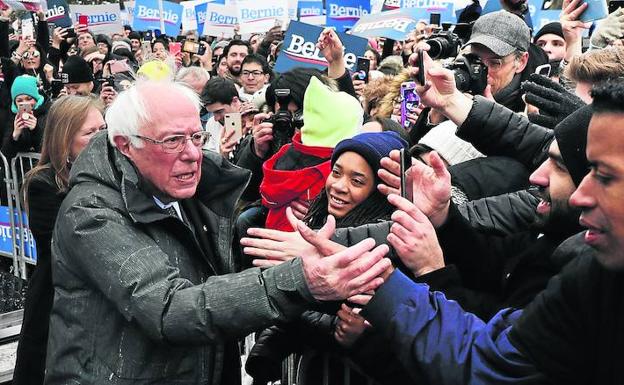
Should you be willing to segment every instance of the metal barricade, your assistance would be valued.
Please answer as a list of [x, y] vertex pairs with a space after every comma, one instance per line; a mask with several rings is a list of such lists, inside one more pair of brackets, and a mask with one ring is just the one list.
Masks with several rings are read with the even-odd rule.
[[[339, 356], [328, 353], [320, 353], [311, 351], [307, 351], [302, 354], [290, 354], [282, 363], [282, 376], [281, 385], [310, 385], [310, 381], [306, 379], [307, 371], [311, 368], [307, 365], [309, 364], [308, 355], [315, 355], [320, 354], [322, 362], [321, 382], [315, 382], [315, 385], [351, 385], [352, 373], [357, 373], [359, 380], [357, 384], [376, 385], [380, 384], [365, 374], [347, 359]], [[338, 380], [335, 376], [330, 376], [331, 369], [330, 366], [330, 359], [334, 365], [338, 362], [340, 366], [339, 371], [340, 371]], [[361, 378], [366, 378], [363, 383]], [[317, 372], [313, 368], [312, 371]]]
[[[11, 176], [11, 172], [7, 158], [0, 152], [0, 165], [2, 168], [2, 177], [4, 181], [4, 186], [0, 188], [4, 190], [0, 193], [2, 210], [5, 210], [5, 204], [7, 208], [8, 227], [3, 225], [2, 232], [3, 239], [7, 237], [7, 234], [11, 239], [12, 244], [15, 237], [15, 223], [13, 213], [13, 202], [11, 198], [13, 194], [13, 180]], [[13, 272], [16, 276], [20, 276], [19, 271], [19, 261], [18, 254], [14, 251], [16, 250], [13, 243], [9, 251], [0, 248], [0, 256], [6, 257], [12, 259]]]
[[24, 207], [25, 198], [22, 189], [25, 174], [33, 168], [40, 159], [40, 153], [19, 153], [11, 161], [12, 190], [9, 199], [9, 208], [13, 202], [13, 215], [11, 215], [14, 230], [13, 245], [15, 254], [19, 262], [19, 273], [22, 279], [27, 279], [27, 264], [36, 265], [36, 247], [34, 243], [34, 239], [28, 227]]

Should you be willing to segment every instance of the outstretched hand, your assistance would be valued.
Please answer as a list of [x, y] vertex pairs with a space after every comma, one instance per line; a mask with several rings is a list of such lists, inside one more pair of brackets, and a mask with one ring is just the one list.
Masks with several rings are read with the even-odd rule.
[[[406, 172], [407, 198], [414, 203], [418, 209], [426, 215], [436, 228], [442, 225], [446, 220], [450, 203], [451, 189], [451, 176], [439, 155], [434, 151], [430, 155], [431, 166], [418, 161], [412, 161], [412, 165]], [[384, 183], [377, 186], [379, 190], [383, 195], [400, 194], [400, 179], [399, 150], [392, 150], [389, 157], [381, 159], [381, 168], [377, 174]]]

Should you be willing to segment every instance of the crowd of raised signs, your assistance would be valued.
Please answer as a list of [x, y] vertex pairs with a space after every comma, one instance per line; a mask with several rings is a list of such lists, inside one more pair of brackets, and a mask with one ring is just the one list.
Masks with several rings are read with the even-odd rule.
[[[347, 246], [367, 237], [389, 244], [392, 264], [405, 275], [388, 279], [389, 289], [369, 308], [361, 298], [304, 312], [298, 321], [259, 330], [244, 369], [257, 385], [281, 379], [283, 361], [290, 353], [314, 352], [348, 360], [354, 371], [350, 383], [370, 380], [379, 383], [538, 383], [545, 378], [564, 383], [623, 383], [616, 356], [605, 355], [570, 326], [562, 327], [581, 342], [563, 342], [539, 327], [540, 322], [579, 324], [591, 315], [554, 310], [541, 313], [567, 264], [578, 263], [587, 249], [572, 236], [583, 231], [578, 217], [590, 204], [572, 197], [590, 168], [596, 174], [596, 164], [584, 154], [592, 115], [609, 111], [622, 115], [624, 108], [611, 105], [613, 95], [624, 96], [624, 9], [613, 6], [606, 18], [591, 23], [581, 17], [588, 5], [581, 0], [563, 0], [560, 20], [532, 29], [525, 23], [526, 1], [502, 0], [502, 10], [481, 15], [481, 6], [476, 1], [460, 14], [456, 25], [442, 27], [433, 20], [421, 20], [403, 42], [381, 37], [370, 39], [362, 57], [349, 57], [335, 28], [322, 29], [315, 45], [299, 47], [323, 58], [324, 71], [307, 65], [319, 61], [284, 50], [284, 26], [277, 25], [265, 33], [227, 38], [204, 36], [192, 31], [176, 36], [157, 35], [156, 31], [135, 31], [129, 26], [112, 35], [94, 34], [80, 21], [68, 28], [50, 28], [42, 11], [32, 15], [32, 23], [21, 22], [24, 11], [2, 10], [0, 16], [0, 152], [9, 161], [20, 153], [43, 151], [42, 162], [57, 170], [58, 191], [67, 194], [70, 168], [91, 137], [105, 127], [106, 110], [125, 91], [144, 81], [174, 81], [190, 87], [201, 99], [200, 119], [207, 135], [190, 139], [253, 174], [237, 204], [233, 247], [237, 268], [270, 267], [304, 254], [310, 245], [299, 236], [298, 221], [322, 233], [329, 223], [337, 229], [333, 239]], [[28, 276], [41, 277], [29, 286], [21, 348], [15, 382], [34, 384], [43, 379], [48, 320], [53, 294], [50, 269], [50, 242], [55, 216], [36, 215], [43, 202], [31, 202], [29, 212], [38, 249], [39, 265], [28, 267]], [[407, 284], [399, 278], [426, 285], [431, 294], [432, 309], [397, 305]], [[10, 279], [12, 264], [3, 262], [4, 312], [24, 306], [21, 288], [26, 282]], [[464, 337], [446, 332], [468, 318], [454, 309], [457, 304], [475, 320]], [[279, 55], [290, 55], [302, 65], [280, 73], [273, 70]], [[619, 329], [615, 344], [622, 343], [622, 318], [597, 321], [591, 327]], [[505, 334], [520, 315], [513, 310], [528, 308], [517, 331]], [[495, 342], [489, 345], [474, 330], [480, 322]], [[567, 354], [594, 352], [591, 362], [578, 362]], [[64, 144], [53, 139], [60, 126], [67, 130]], [[309, 369], [307, 383], [322, 383], [315, 370]], [[329, 372], [332, 383], [342, 383], [342, 371]], [[621, 290], [621, 277], [611, 277], [612, 290]], [[474, 344], [462, 352], [460, 341], [475, 338]], [[596, 338], [600, 348], [611, 351], [607, 340]], [[614, 242], [620, 245], [624, 233], [613, 233]], [[587, 369], [600, 360], [602, 372]], [[322, 361], [310, 360], [307, 365], [323, 367]], [[491, 362], [483, 351], [499, 354]], [[602, 232], [621, 228], [604, 224]], [[502, 356], [508, 368], [495, 365]], [[619, 216], [603, 223], [621, 223]], [[547, 355], [549, 340], [555, 353]], [[439, 294], [454, 301], [441, 302]], [[507, 360], [510, 350], [519, 354]]]

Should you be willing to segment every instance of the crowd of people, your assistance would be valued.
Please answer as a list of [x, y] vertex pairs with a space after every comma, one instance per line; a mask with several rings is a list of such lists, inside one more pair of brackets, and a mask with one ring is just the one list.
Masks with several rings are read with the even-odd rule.
[[[16, 16], [9, 8], [0, 15], [0, 80], [1, 153], [9, 160], [23, 152], [39, 152], [42, 159], [24, 178], [23, 189], [29, 222], [37, 247], [37, 264], [30, 274], [13, 384], [241, 384], [240, 338], [255, 332], [256, 339], [243, 368], [256, 385], [281, 380], [283, 360], [291, 353], [311, 354], [303, 383], [321, 383], [322, 356], [348, 363], [355, 371], [350, 383], [479, 384], [622, 384], [624, 372], [618, 365], [624, 349], [623, 318], [624, 168], [624, 8], [593, 25], [580, 20], [588, 4], [580, 0], [563, 0], [559, 21], [533, 29], [526, 23], [527, 1], [501, 0], [502, 10], [481, 15], [478, 2], [466, 8], [450, 31], [422, 20], [404, 42], [372, 37], [364, 55], [370, 65], [367, 73], [348, 70], [343, 45], [334, 28], [323, 29], [316, 46], [328, 64], [325, 70], [299, 67], [280, 73], [273, 71], [285, 34], [279, 25], [262, 34], [227, 39], [201, 36], [192, 31], [173, 37], [125, 28], [115, 35], [94, 35], [86, 25], [50, 29], [42, 12], [37, 13], [34, 37], [13, 29]], [[333, 383], [340, 383], [342, 374], [329, 371]], [[404, 91], [414, 88], [416, 102]]]

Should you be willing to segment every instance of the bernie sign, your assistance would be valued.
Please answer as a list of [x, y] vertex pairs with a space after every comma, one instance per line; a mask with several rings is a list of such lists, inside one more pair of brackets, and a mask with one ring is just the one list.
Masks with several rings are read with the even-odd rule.
[[[291, 21], [285, 36], [283, 47], [279, 54], [274, 70], [280, 74], [296, 67], [304, 67], [321, 69], [322, 70], [326, 68], [328, 64], [316, 45], [323, 28], [296, 21]], [[338, 32], [338, 35], [345, 48], [344, 57], [346, 65], [350, 70], [354, 68], [358, 56], [363, 56], [368, 43], [366, 39]]]
[[363, 16], [370, 14], [370, 0], [327, 0], [326, 5], [327, 14], [326, 25], [329, 26], [335, 27], [337, 31], [342, 32], [353, 27], [354, 24]]
[[[134, 9], [132, 26], [134, 30], [143, 31], [161, 29], [160, 23], [161, 17], [159, 9], [158, 0], [136, 0]], [[163, 5], [163, 13], [162, 17], [165, 25], [165, 33], [169, 36], [177, 36], [180, 30], [182, 20], [183, 6], [172, 2], [162, 1]]]
[[48, 24], [52, 24], [56, 27], [62, 27], [64, 28], [72, 26], [72, 21], [70, 16], [69, 7], [65, 0], [48, 0], [47, 4], [48, 8], [46, 12], [46, 19]]
[[413, 9], [399, 9], [365, 16], [360, 19], [353, 28], [351, 32], [354, 35], [368, 38], [383, 37], [395, 40], [405, 40], [410, 33], [414, 30], [419, 20], [418, 16], [419, 10]]

